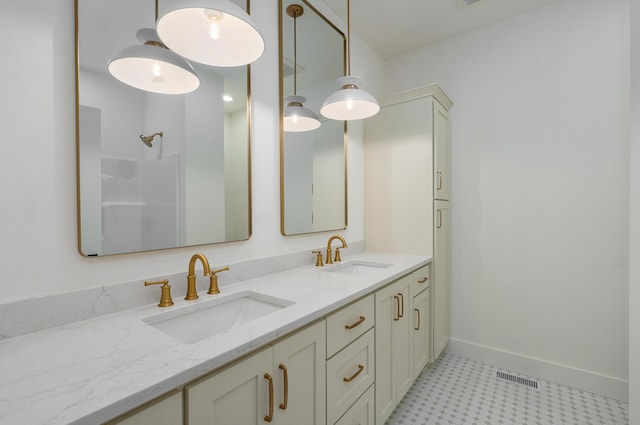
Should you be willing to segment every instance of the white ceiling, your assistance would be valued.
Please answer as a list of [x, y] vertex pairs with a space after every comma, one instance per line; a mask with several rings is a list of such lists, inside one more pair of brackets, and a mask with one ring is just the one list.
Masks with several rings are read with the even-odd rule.
[[[494, 23], [506, 18], [529, 11], [558, 0], [480, 0], [469, 6], [462, 0], [351, 0], [351, 30], [360, 36], [385, 59], [423, 48], [438, 42]], [[347, 0], [323, 0], [340, 18], [346, 22]]]

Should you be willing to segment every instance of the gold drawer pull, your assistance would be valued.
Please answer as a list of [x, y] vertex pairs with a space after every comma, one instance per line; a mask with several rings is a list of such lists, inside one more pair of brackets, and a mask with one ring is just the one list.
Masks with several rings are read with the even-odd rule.
[[278, 407], [282, 410], [286, 410], [288, 406], [288, 371], [285, 365], [280, 363], [279, 368], [283, 371], [284, 387], [284, 401]]
[[426, 283], [424, 282], [428, 281], [428, 277], [425, 277], [419, 280], [418, 281], [419, 284]]
[[442, 190], [442, 173], [441, 171], [437, 171], [437, 175], [438, 177], [437, 182], [438, 180], [437, 186], [437, 190]]
[[401, 316], [400, 315], [400, 300], [398, 296], [396, 295], [393, 296], [393, 297], [396, 302], [396, 312], [394, 312], [394, 321], [399, 321]]
[[349, 330], [353, 329], [361, 324], [366, 320], [365, 316], [360, 316], [359, 320], [351, 325], [345, 325], [345, 329]]
[[343, 381], [347, 383], [351, 382], [364, 370], [364, 366], [360, 364], [359, 363], [357, 372], [355, 374], [348, 378], [343, 378]]
[[417, 327], [413, 327], [415, 328], [413, 329], [417, 331], [420, 330], [420, 321], [421, 323], [420, 314], [420, 310], [416, 308], [415, 311], [417, 314]]
[[401, 299], [401, 309], [399, 314], [399, 318], [405, 317], [404, 316], [404, 298], [402, 293], [398, 293], [398, 295]]
[[273, 419], [274, 401], [274, 392], [273, 379], [271, 375], [267, 373], [265, 373], [264, 377], [269, 383], [269, 413], [268, 415], [264, 417], [264, 421], [271, 423]]

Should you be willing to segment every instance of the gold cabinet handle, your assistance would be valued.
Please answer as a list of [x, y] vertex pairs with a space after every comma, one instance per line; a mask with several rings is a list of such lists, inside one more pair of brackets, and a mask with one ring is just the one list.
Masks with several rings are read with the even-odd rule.
[[417, 327], [413, 327], [415, 328], [413, 329], [417, 331], [420, 330], [420, 324], [421, 320], [420, 315], [420, 310], [416, 308], [415, 311], [417, 314]]
[[400, 314], [400, 300], [398, 296], [396, 295], [393, 296], [393, 297], [396, 302], [396, 312], [394, 312], [394, 321], [399, 321], [400, 317], [399, 312]]
[[274, 401], [274, 391], [273, 380], [272, 376], [268, 373], [265, 373], [264, 378], [268, 381], [269, 385], [269, 413], [268, 415], [264, 417], [264, 421], [271, 423], [273, 419]]
[[351, 382], [355, 379], [356, 379], [359, 374], [364, 370], [364, 366], [360, 364], [358, 365], [358, 369], [355, 374], [348, 378], [347, 377], [343, 378], [343, 381], [347, 383]]
[[437, 171], [438, 179], [437, 190], [441, 190], [442, 188], [442, 173], [441, 171]]
[[404, 298], [402, 293], [398, 293], [398, 295], [401, 299], [400, 301], [401, 309], [399, 314], [399, 318], [405, 317], [404, 316]]
[[358, 321], [350, 325], [345, 325], [345, 329], [350, 330], [355, 328], [361, 324], [366, 320], [365, 316], [360, 316]]
[[427, 280], [428, 282], [428, 277], [423, 277], [423, 278], [418, 280], [418, 283], [421, 284], [426, 282]]
[[285, 365], [280, 363], [279, 368], [283, 371], [284, 387], [284, 401], [278, 407], [282, 410], [286, 410], [288, 406], [288, 371]]
[[442, 213], [441, 209], [437, 209], [438, 221], [437, 228], [441, 228], [442, 226]]

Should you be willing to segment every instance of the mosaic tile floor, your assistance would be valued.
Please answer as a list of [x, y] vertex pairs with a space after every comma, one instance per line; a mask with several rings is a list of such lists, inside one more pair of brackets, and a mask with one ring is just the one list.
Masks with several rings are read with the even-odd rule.
[[430, 425], [553, 425], [557, 424], [574, 425], [628, 425], [628, 404], [546, 381], [538, 380], [538, 390], [496, 378], [496, 372], [503, 369], [445, 353], [417, 379], [413, 386], [389, 418], [385, 425], [407, 425], [411, 424]]

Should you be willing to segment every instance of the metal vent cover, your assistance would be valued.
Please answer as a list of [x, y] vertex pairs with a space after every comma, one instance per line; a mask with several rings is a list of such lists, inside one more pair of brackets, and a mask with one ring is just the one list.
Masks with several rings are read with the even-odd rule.
[[504, 371], [496, 371], [496, 378], [509, 382], [537, 390], [540, 384], [536, 380], [518, 376], [512, 373]]

